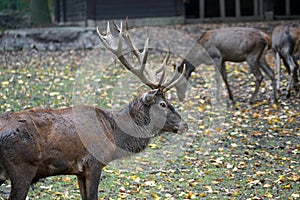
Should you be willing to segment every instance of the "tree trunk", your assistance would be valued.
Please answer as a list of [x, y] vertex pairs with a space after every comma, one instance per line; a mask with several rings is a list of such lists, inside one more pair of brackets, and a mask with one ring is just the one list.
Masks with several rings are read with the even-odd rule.
[[51, 20], [48, 5], [48, 0], [30, 0], [31, 14], [31, 22], [36, 25], [42, 25], [51, 24]]

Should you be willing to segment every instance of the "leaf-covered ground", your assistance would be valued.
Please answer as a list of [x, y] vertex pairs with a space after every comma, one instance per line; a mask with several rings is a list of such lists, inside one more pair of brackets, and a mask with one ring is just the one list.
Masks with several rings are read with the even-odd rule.
[[[270, 80], [266, 77], [263, 82], [255, 104], [249, 105], [250, 95], [254, 87], [254, 77], [249, 73], [249, 69], [245, 63], [240, 64], [228, 63], [229, 80], [237, 102], [235, 106], [226, 100], [222, 107], [215, 105], [208, 96], [208, 86], [197, 72], [192, 75], [191, 82], [191, 93], [185, 102], [179, 103], [173, 90], [169, 97], [189, 124], [190, 129], [187, 134], [180, 135], [166, 134], [154, 139], [145, 152], [119, 161], [114, 161], [105, 168], [102, 174], [102, 181], [99, 187], [99, 199], [292, 199], [300, 199], [300, 103], [299, 92], [293, 91], [290, 99], [285, 99], [282, 95], [277, 106], [271, 103], [272, 91]], [[89, 51], [52, 52], [6, 52], [1, 56], [0, 65], [0, 113], [25, 109], [35, 107], [50, 107], [55, 108], [73, 105], [81, 102], [80, 97], [91, 90], [91, 98], [84, 101], [107, 109], [121, 106], [128, 102], [132, 97], [124, 95], [122, 87], [127, 79], [128, 73], [119, 67], [107, 68], [92, 68], [93, 74], [87, 69], [89, 65], [95, 66], [97, 60], [85, 59], [93, 57]], [[44, 179], [32, 186], [28, 195], [29, 199], [80, 199], [78, 187], [75, 176], [58, 176]], [[0, 198], [7, 199], [11, 184], [7, 182], [0, 187]], [[137, 90], [142, 90], [134, 83], [130, 83], [130, 87], [125, 89], [134, 94]], [[282, 89], [286, 86], [287, 74], [283, 74]], [[274, 60], [270, 57], [269, 63], [274, 69]], [[98, 74], [93, 69], [99, 70]]]

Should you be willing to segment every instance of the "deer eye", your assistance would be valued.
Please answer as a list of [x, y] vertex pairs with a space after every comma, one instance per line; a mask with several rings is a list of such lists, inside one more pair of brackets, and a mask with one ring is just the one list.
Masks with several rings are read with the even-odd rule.
[[160, 105], [162, 108], [166, 108], [167, 106], [166, 102], [162, 101], [161, 103], [160, 101]]

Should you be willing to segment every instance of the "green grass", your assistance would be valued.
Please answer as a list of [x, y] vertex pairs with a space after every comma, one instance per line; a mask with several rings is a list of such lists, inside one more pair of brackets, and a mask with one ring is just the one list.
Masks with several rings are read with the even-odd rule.
[[[300, 121], [300, 101], [297, 93], [293, 91], [291, 99], [280, 99], [278, 106], [273, 105], [267, 100], [271, 93], [271, 89], [264, 83], [263, 88], [264, 92], [260, 92], [257, 103], [252, 106], [246, 101], [250, 93], [251, 85], [241, 89], [237, 84], [244, 84], [231, 81], [233, 90], [238, 91], [239, 99], [235, 107], [229, 106], [225, 112], [212, 109], [213, 105], [205, 98], [206, 92], [200, 84], [196, 84], [192, 89], [194, 93], [181, 105], [175, 98], [174, 91], [172, 91], [172, 102], [176, 105], [189, 124], [190, 128], [189, 132], [183, 135], [166, 134], [154, 139], [149, 147], [145, 152], [123, 160], [113, 162], [104, 169], [102, 175], [102, 180], [99, 186], [99, 199], [234, 199], [300, 199], [300, 165], [299, 161], [300, 141], [299, 127]], [[6, 60], [2, 60], [0, 64], [0, 114], [9, 111], [16, 111], [35, 107], [56, 108], [68, 106], [82, 102], [89, 103], [108, 109], [115, 105], [117, 109], [127, 103], [132, 97], [128, 97], [126, 91], [135, 94], [142, 89], [133, 81], [127, 89], [123, 89], [128, 74], [119, 67], [104, 67], [86, 68], [81, 59], [87, 52], [71, 52], [54, 55], [47, 53], [29, 53], [21, 52], [17, 54], [5, 54]], [[29, 199], [81, 199], [75, 176], [58, 176], [44, 179], [32, 186], [28, 195]], [[0, 187], [0, 198], [7, 198], [9, 193], [9, 182]], [[219, 126], [213, 126], [216, 117], [224, 117], [224, 122]], [[194, 83], [201, 82], [201, 77], [196, 74], [191, 79]], [[237, 72], [233, 76], [243, 76]], [[26, 60], [29, 55], [32, 59]]]

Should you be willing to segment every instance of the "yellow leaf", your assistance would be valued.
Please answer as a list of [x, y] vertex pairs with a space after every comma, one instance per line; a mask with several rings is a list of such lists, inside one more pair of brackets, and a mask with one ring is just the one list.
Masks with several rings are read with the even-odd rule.
[[263, 188], [268, 188], [272, 186], [269, 184], [265, 184], [264, 183]]
[[49, 94], [50, 96], [54, 96], [58, 95], [58, 92], [50, 92]]
[[55, 192], [54, 194], [58, 196], [62, 196], [64, 194], [60, 192]]
[[261, 185], [261, 181], [259, 180], [250, 180], [248, 184], [250, 187], [258, 185]]
[[10, 83], [8, 81], [4, 81], [0, 84], [4, 85], [2, 86], [6, 86]]
[[106, 168], [103, 168], [103, 170], [107, 173], [113, 173], [113, 170], [110, 170]]
[[187, 160], [196, 160], [196, 158], [195, 157], [191, 157], [186, 155], [183, 157]]
[[[201, 99], [199, 99], [199, 103], [204, 104], [205, 104], [205, 100]], [[200, 96], [199, 96], [195, 98], [200, 98]]]
[[67, 176], [63, 178], [63, 181], [66, 182], [70, 182], [72, 180]]
[[279, 176], [279, 178], [273, 182], [278, 183], [285, 182], [285, 180], [284, 175], [280, 175], [282, 176]]
[[75, 183], [75, 186], [78, 190], [79, 188], [79, 186], [77, 180]]
[[283, 184], [282, 189], [291, 189], [292, 188], [291, 184], [286, 184], [288, 185], [284, 185]]
[[300, 195], [296, 193], [293, 193], [291, 196], [293, 200], [296, 199], [300, 198]]
[[276, 110], [280, 107], [276, 104], [272, 104], [272, 108]]
[[252, 117], [255, 118], [259, 118], [261, 116], [257, 113], [253, 113]]
[[288, 178], [288, 179], [296, 182], [300, 180], [300, 175], [299, 175], [295, 173], [294, 173], [289, 177]]
[[213, 193], [212, 187], [207, 185], [206, 185], [202, 187], [208, 190], [207, 192], [209, 193]]
[[136, 167], [136, 170], [139, 171], [144, 171], [143, 168], [139, 167]]
[[207, 129], [204, 131], [204, 134], [210, 136], [211, 134], [211, 130]]
[[292, 117], [288, 119], [289, 124], [290, 123], [294, 123], [295, 121], [295, 117]]
[[148, 143], [148, 147], [152, 148], [153, 149], [157, 149], [159, 147], [155, 144], [150, 143], [149, 145]]
[[204, 105], [202, 105], [198, 107], [198, 111], [200, 112], [204, 112], [204, 109], [205, 111]]
[[274, 196], [270, 193], [267, 193], [262, 196], [266, 197], [271, 198]]
[[199, 129], [205, 129], [205, 125], [201, 125], [200, 124]]
[[138, 177], [134, 175], [129, 177], [131, 178], [130, 179], [133, 181], [138, 183], [139, 181], [140, 183], [140, 177]]
[[233, 148], [235, 148], [239, 146], [235, 143], [232, 143], [231, 146]]
[[148, 180], [150, 181], [146, 181], [145, 184], [147, 186], [156, 186], [156, 184], [154, 180]]
[[189, 186], [194, 186], [198, 184], [196, 181], [190, 181], [189, 184]]
[[200, 197], [206, 197], [207, 195], [203, 193], [199, 194]]
[[226, 168], [229, 169], [233, 168], [235, 166], [230, 164], [231, 163], [227, 163]]
[[187, 199], [191, 199], [196, 197], [196, 195], [191, 192], [188, 192], [187, 197]]
[[251, 135], [256, 136], [262, 136], [263, 134], [264, 133], [257, 131], [255, 131], [251, 133]]
[[152, 194], [152, 198], [153, 196], [154, 200], [159, 200], [160, 198], [157, 194], [153, 193]]

